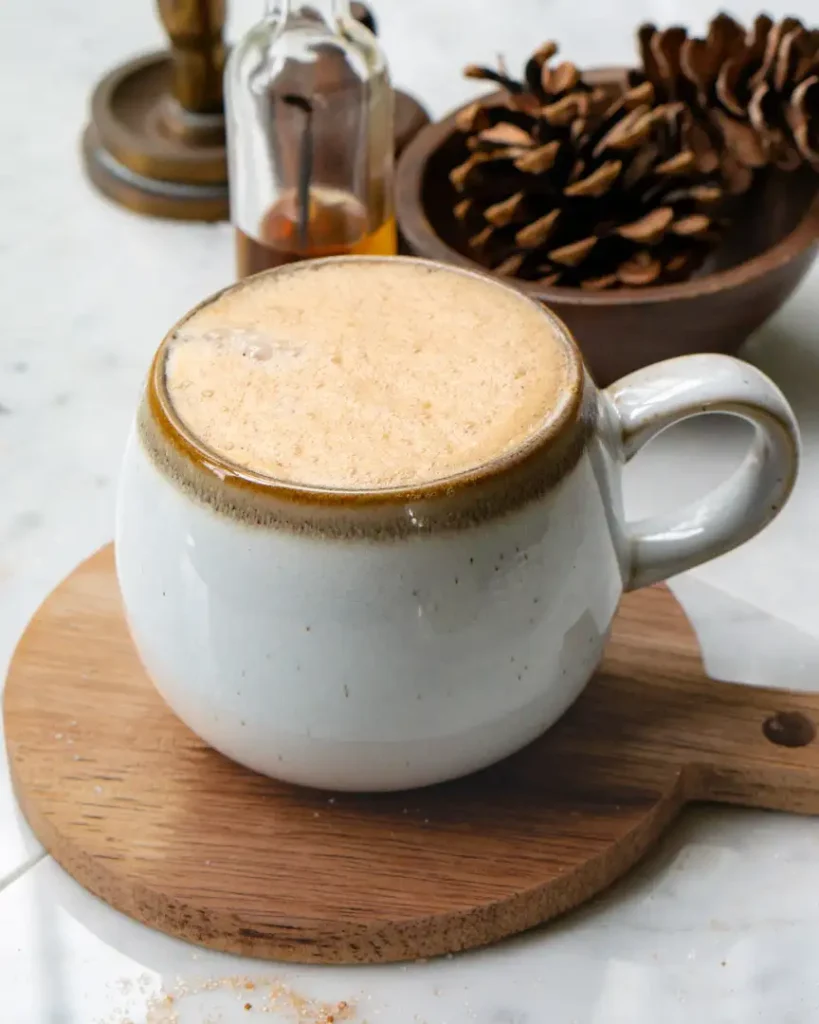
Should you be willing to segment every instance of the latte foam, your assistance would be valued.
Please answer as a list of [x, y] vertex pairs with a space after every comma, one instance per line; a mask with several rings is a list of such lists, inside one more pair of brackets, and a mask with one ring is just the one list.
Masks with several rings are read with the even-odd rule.
[[208, 448], [233, 464], [277, 480], [309, 486], [357, 490], [419, 485], [473, 469], [519, 447], [543, 427], [564, 400], [569, 372], [566, 344], [540, 308], [516, 292], [476, 276], [398, 259], [352, 260], [303, 264], [241, 283], [193, 313], [170, 338], [165, 359], [165, 386], [172, 406], [187, 431]]

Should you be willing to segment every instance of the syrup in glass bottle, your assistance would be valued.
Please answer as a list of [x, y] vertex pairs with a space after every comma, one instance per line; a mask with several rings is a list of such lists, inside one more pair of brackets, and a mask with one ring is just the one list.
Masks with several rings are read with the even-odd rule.
[[348, 0], [273, 0], [264, 19], [247, 33], [232, 51], [225, 74], [228, 151], [232, 219], [236, 232], [238, 277], [302, 259], [349, 254], [395, 254], [396, 233], [392, 202], [393, 143], [393, 94], [384, 57], [373, 34], [352, 16]]

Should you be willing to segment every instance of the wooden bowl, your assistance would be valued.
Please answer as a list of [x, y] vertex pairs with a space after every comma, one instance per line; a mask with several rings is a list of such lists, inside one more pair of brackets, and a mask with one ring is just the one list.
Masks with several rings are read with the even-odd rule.
[[[626, 288], [605, 292], [588, 292], [578, 288], [550, 287], [511, 278], [503, 279], [552, 308], [572, 331], [597, 382], [603, 386], [640, 367], [673, 356], [704, 351], [734, 353], [754, 330], [778, 309], [802, 279], [816, 255], [819, 238], [819, 178], [814, 174], [772, 172], [750, 196], [723, 242], [700, 274], [685, 282], [644, 288]], [[396, 205], [399, 228], [406, 252], [476, 270], [486, 270], [464, 252], [458, 224], [452, 212], [457, 199], [447, 173], [467, 156], [463, 140], [453, 125], [456, 113], [421, 130], [403, 153], [397, 168]], [[592, 73], [595, 82], [616, 89], [623, 80], [623, 69], [599, 69]]]

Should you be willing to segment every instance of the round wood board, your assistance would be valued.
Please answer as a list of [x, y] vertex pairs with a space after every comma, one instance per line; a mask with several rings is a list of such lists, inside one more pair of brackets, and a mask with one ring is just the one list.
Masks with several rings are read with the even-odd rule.
[[85, 887], [128, 915], [155, 928], [206, 946], [243, 955], [304, 962], [375, 962], [424, 957], [481, 945], [536, 925], [591, 897], [635, 863], [687, 799], [711, 799], [819, 813], [819, 757], [810, 722], [819, 716], [819, 696], [712, 683], [703, 674], [695, 637], [675, 598], [662, 586], [625, 597], [603, 665], [574, 707], [541, 739], [495, 767], [454, 783], [407, 793], [363, 796], [302, 790], [249, 772], [208, 748], [168, 710], [143, 672], [126, 630], [109, 546], [78, 567], [39, 609], [14, 655], [4, 696], [6, 738], [15, 790], [31, 826], [55, 859]]

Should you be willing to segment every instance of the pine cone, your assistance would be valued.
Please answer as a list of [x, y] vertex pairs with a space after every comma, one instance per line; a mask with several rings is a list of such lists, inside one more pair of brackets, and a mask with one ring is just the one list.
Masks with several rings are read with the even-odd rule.
[[656, 103], [653, 84], [646, 82], [615, 95], [587, 83], [572, 63], [548, 64], [558, 49], [551, 41], [540, 48], [526, 63], [523, 83], [510, 78], [506, 71], [470, 66], [464, 74], [498, 83], [503, 91], [501, 100], [479, 101], [462, 111], [457, 120], [470, 156], [450, 173], [450, 180], [462, 198], [453, 209], [470, 255], [499, 274], [554, 284], [596, 289], [654, 284], [684, 278], [701, 262], [717, 235], [716, 210], [723, 196], [718, 174], [701, 171], [690, 145], [691, 117], [682, 102]]
[[750, 188], [754, 170], [769, 165], [791, 171], [806, 162], [819, 170], [819, 31], [808, 31], [798, 19], [788, 17], [776, 24], [767, 15], [759, 15], [749, 31], [729, 16], [721, 13], [711, 22], [705, 39], [691, 38], [683, 27], [658, 30], [652, 25], [643, 25], [637, 34], [643, 68], [630, 78], [633, 85], [650, 81], [662, 102], [686, 101], [708, 142], [708, 151], [723, 153], [723, 174], [735, 194]]

